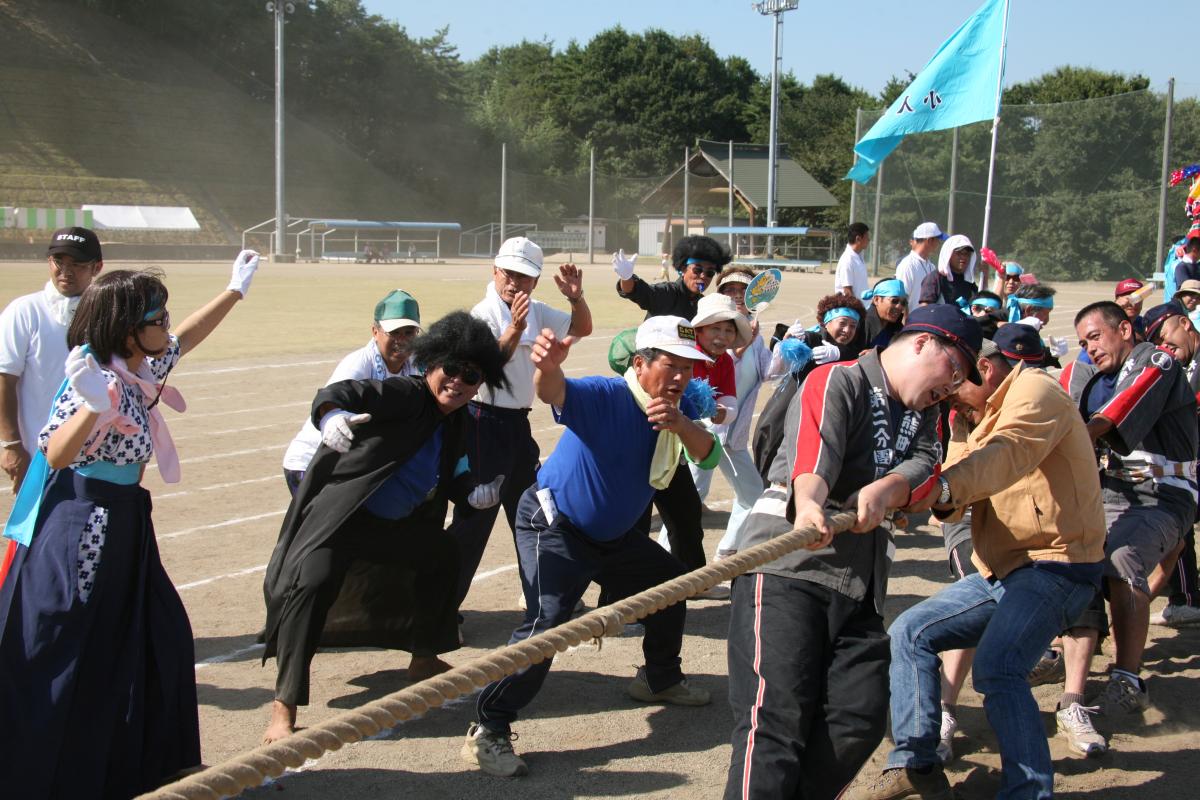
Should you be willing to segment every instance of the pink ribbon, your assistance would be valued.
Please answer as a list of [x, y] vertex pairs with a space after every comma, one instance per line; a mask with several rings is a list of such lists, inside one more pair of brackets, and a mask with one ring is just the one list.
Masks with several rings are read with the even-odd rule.
[[[174, 386], [156, 383], [144, 360], [135, 375], [116, 358], [105, 367], [114, 372], [123, 383], [140, 389], [147, 403], [153, 402], [156, 397], [163, 403], [180, 413], [186, 411], [186, 403], [178, 389]], [[167, 484], [179, 482], [181, 473], [178, 454], [166, 422], [159, 408], [155, 406], [148, 411], [151, 438], [160, 475]], [[136, 434], [140, 428], [130, 417], [119, 413], [120, 389], [114, 384], [110, 384], [109, 391], [112, 402], [110, 409], [98, 417], [93, 432], [114, 428], [124, 435]], [[93, 453], [104, 437], [97, 435], [87, 453]]]

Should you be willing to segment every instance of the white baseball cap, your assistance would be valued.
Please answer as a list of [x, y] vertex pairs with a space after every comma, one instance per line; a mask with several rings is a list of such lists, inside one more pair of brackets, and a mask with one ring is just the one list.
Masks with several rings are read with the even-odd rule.
[[915, 228], [912, 235], [912, 239], [923, 239], [936, 238], [943, 241], [949, 238], [939, 227], [936, 223], [928, 221], [922, 223]]
[[543, 267], [543, 252], [539, 245], [525, 237], [513, 237], [503, 242], [493, 264], [500, 269], [508, 270], [532, 277], [539, 277]]
[[681, 357], [693, 360], [713, 361], [698, 348], [694, 328], [688, 320], [675, 316], [655, 316], [646, 319], [638, 328], [635, 338], [635, 346], [637, 350], [656, 349]]

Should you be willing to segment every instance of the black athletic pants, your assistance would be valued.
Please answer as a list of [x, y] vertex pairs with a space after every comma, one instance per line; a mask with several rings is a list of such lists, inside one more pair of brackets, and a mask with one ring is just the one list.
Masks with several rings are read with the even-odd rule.
[[803, 580], [751, 572], [734, 580], [728, 647], [729, 692], [734, 718], [731, 764], [724, 796], [726, 800], [778, 799], [831, 800], [849, 783], [882, 740], [888, 714], [890, 649], [884, 626], [870, 595], [860, 603], [825, 587]]

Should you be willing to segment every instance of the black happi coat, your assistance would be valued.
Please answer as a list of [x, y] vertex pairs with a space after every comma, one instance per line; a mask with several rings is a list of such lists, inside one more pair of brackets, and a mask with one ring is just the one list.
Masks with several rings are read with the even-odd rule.
[[[288, 510], [266, 572], [264, 591], [267, 611], [264, 660], [274, 655], [281, 613], [296, 582], [305, 557], [329, 539], [394, 471], [424, 446], [440, 424], [443, 428], [438, 487], [431, 496], [400, 523], [407, 528], [405, 536], [449, 536], [443, 529], [448, 500], [463, 501], [472, 484], [468, 473], [455, 480], [455, 467], [466, 452], [466, 407], [443, 416], [422, 377], [408, 376], [384, 380], [344, 381], [322, 388], [312, 402], [313, 424], [320, 425], [319, 409], [326, 403], [347, 411], [372, 414], [371, 420], [356, 427], [354, 445], [344, 455], [320, 445]], [[412, 597], [411, 570], [358, 562], [351, 568], [328, 615], [321, 641], [322, 645], [362, 645], [411, 650], [409, 632], [415, 605], [432, 599]], [[447, 570], [447, 591], [454, 592], [458, 563], [413, 565], [423, 569]], [[457, 648], [457, 632], [451, 623], [439, 652]]]

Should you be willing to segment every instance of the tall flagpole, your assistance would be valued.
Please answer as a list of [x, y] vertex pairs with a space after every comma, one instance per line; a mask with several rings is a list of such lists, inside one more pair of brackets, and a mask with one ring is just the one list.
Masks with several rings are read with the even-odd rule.
[[1007, 29], [1009, 14], [1009, 0], [1005, 0], [1004, 19], [1002, 29], [1002, 37], [997, 80], [996, 95], [990, 150], [988, 178], [986, 193], [985, 212], [981, 245], [981, 249], [988, 246], [990, 227], [990, 222], [997, 144], [997, 133], [1000, 120], [1002, 89], [1006, 55]]

